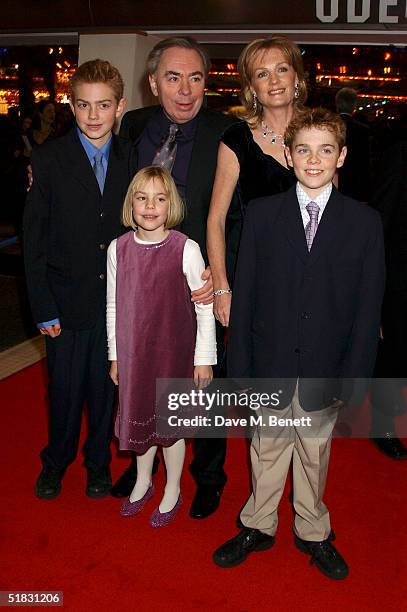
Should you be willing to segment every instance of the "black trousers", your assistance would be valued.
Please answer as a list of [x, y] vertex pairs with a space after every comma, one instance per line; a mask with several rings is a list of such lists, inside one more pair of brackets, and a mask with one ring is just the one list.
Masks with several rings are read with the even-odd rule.
[[105, 317], [103, 312], [92, 329], [76, 331], [63, 329], [59, 337], [55, 338], [46, 337], [46, 341], [49, 381], [49, 443], [42, 451], [40, 456], [44, 465], [48, 465], [58, 469], [64, 469], [73, 462], [77, 454], [84, 403], [86, 400], [88, 409], [88, 434], [83, 449], [86, 467], [95, 468], [108, 465], [111, 459], [110, 446], [112, 435], [112, 419], [114, 400], [114, 386], [109, 377]]
[[407, 383], [407, 361], [406, 356], [407, 334], [407, 295], [403, 292], [387, 292], [384, 301], [382, 314], [383, 326], [383, 340], [380, 341], [374, 376], [377, 381], [373, 379], [371, 396], [372, 412], [372, 435], [376, 437], [382, 437], [388, 432], [394, 431], [394, 417], [405, 412], [406, 408], [402, 389]]

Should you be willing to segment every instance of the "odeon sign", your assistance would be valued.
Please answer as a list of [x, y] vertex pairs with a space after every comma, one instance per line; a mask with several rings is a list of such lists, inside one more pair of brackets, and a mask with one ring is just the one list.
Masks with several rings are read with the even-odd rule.
[[[382, 24], [402, 24], [406, 23], [407, 15], [407, 0], [346, 0], [346, 13], [340, 19], [340, 23], [364, 23], [370, 20]], [[344, 9], [345, 2], [337, 0], [316, 0], [316, 16], [322, 23], [332, 23], [337, 21], [340, 16], [339, 11]]]

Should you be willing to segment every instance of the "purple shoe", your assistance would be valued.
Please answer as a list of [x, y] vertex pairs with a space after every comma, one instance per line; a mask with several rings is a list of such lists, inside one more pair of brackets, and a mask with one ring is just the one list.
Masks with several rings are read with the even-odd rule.
[[147, 502], [150, 500], [154, 493], [154, 488], [151, 484], [144, 496], [139, 500], [133, 501], [135, 502], [130, 502], [130, 497], [123, 503], [120, 509], [120, 515], [124, 517], [130, 517], [135, 515], [141, 511]]
[[183, 501], [180, 493], [180, 495], [174, 507], [169, 512], [163, 513], [159, 512], [159, 507], [156, 508], [151, 516], [150, 520], [150, 524], [152, 528], [157, 528], [165, 526], [171, 522], [175, 517], [179, 510]]

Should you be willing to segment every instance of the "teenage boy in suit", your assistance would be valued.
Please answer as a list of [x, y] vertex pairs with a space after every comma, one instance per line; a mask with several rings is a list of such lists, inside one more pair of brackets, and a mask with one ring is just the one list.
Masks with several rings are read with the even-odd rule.
[[32, 155], [33, 183], [28, 195], [24, 219], [24, 249], [27, 284], [33, 315], [41, 334], [45, 335], [49, 378], [49, 440], [41, 455], [43, 468], [36, 482], [36, 495], [43, 499], [54, 499], [60, 492], [63, 474], [77, 454], [83, 405], [86, 400], [89, 412], [87, 438], [83, 449], [87, 474], [86, 495], [96, 499], [109, 494], [111, 486], [110, 451], [114, 387], [109, 377], [105, 320], [106, 302], [106, 253], [108, 244], [123, 231], [120, 221], [122, 203], [134, 171], [132, 146], [112, 133], [115, 122], [124, 111], [123, 81], [119, 71], [108, 62], [98, 59], [82, 63], [71, 80], [71, 106], [77, 125], [65, 136], [36, 149]]
[[228, 374], [234, 377], [286, 379], [279, 410], [266, 411], [283, 419], [311, 417], [311, 426], [290, 427], [289, 420], [268, 437], [259, 428], [252, 439], [251, 454], [253, 491], [240, 515], [243, 529], [214, 553], [214, 562], [222, 567], [231, 567], [244, 561], [250, 552], [269, 549], [273, 544], [278, 521], [277, 512], [290, 464], [293, 459], [293, 500], [295, 512], [294, 534], [296, 547], [310, 555], [317, 568], [330, 578], [341, 579], [349, 574], [346, 563], [334, 546], [328, 511], [323, 501], [333, 429], [339, 407], [347, 400], [340, 380], [372, 376], [379, 334], [381, 304], [384, 290], [384, 256], [382, 227], [379, 215], [366, 205], [341, 195], [331, 183], [337, 168], [342, 166], [346, 155], [344, 122], [336, 115], [321, 108], [304, 110], [296, 115], [286, 131], [286, 155], [298, 179], [297, 185], [285, 193], [252, 201], [246, 215], [239, 254], [232, 306]]

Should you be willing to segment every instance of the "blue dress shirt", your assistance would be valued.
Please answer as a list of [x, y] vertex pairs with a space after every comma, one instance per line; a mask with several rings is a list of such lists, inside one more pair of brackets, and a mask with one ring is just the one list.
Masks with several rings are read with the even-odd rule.
[[94, 159], [95, 153], [100, 152], [102, 153], [102, 163], [106, 177], [107, 172], [108, 162], [111, 144], [112, 142], [112, 138], [111, 134], [109, 139], [103, 146], [99, 148], [92, 144], [77, 127], [78, 135], [82, 145], [84, 148], [89, 160], [92, 167], [93, 168]]

